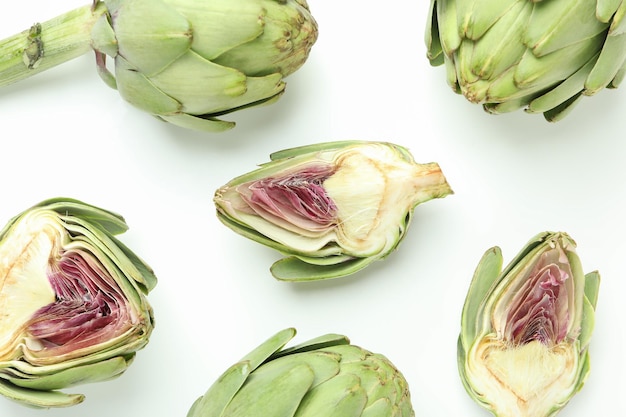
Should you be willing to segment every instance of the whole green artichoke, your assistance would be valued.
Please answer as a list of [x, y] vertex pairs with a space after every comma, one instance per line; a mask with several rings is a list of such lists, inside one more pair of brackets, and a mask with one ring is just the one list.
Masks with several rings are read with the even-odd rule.
[[479, 263], [468, 291], [462, 314], [461, 331], [458, 342], [458, 364], [462, 381], [467, 391], [475, 401], [499, 417], [553, 417], [583, 386], [589, 373], [589, 345], [593, 328], [600, 278], [596, 271], [584, 275], [574, 242], [567, 234], [546, 232], [533, 237], [507, 267], [502, 270], [502, 255], [498, 246], [488, 250]]
[[421, 203], [453, 193], [438, 163], [416, 163], [409, 151], [399, 145], [383, 142], [353, 141], [338, 141], [298, 147], [273, 153], [270, 157], [271, 161], [253, 171], [235, 178], [216, 191], [214, 199], [219, 220], [239, 234], [278, 250], [287, 256], [271, 265], [271, 273], [278, 279], [289, 281], [308, 281], [341, 277], [357, 272], [377, 260], [382, 259], [396, 249], [407, 232], [415, 207]]
[[543, 113], [547, 121], [557, 121], [564, 117], [583, 96], [590, 96], [605, 88], [616, 88], [626, 74], [626, 3], [621, 0], [431, 0], [426, 35], [428, 57], [432, 65], [445, 64], [448, 82], [455, 92], [463, 94], [469, 101], [482, 104], [487, 113], [501, 113], [523, 108], [530, 113]]
[[277, 333], [223, 373], [205, 394], [196, 401], [189, 411], [187, 417], [392, 417], [410, 417], [414, 415], [407, 382], [398, 369], [385, 357], [352, 345], [345, 336], [329, 334], [281, 351], [285, 344], [295, 336], [295, 330], [290, 328]]
[[[124, 99], [135, 106], [164, 120], [183, 127], [207, 131], [222, 131], [233, 127], [235, 123], [219, 119], [224, 115], [241, 109], [273, 102], [281, 96], [285, 88], [284, 78], [303, 66], [317, 37], [317, 25], [309, 10], [306, 0], [95, 0], [93, 6], [84, 6], [52, 20], [33, 26], [30, 30], [0, 42], [0, 85], [9, 84], [95, 49], [99, 74], [111, 86], [117, 88]], [[106, 55], [114, 58], [114, 76], [107, 68]]]
[[79, 394], [66, 394], [57, 390], [75, 385], [111, 379], [124, 372], [140, 349], [147, 344], [154, 325], [152, 309], [145, 296], [157, 283], [151, 268], [113, 236], [128, 230], [124, 220], [117, 214], [71, 199], [51, 199], [34, 206], [15, 217], [0, 232], [0, 394], [29, 406], [44, 408], [70, 406], [81, 402], [84, 397]]

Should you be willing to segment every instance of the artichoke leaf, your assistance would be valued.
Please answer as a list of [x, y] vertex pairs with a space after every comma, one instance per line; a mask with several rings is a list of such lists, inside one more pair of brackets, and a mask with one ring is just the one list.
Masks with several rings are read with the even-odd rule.
[[[554, 52], [588, 40], [594, 38], [606, 31], [608, 24], [595, 19], [596, 2], [585, 0], [551, 0], [534, 3], [533, 12], [527, 25], [526, 35], [524, 41], [536, 57], [543, 57]], [[597, 40], [599, 50], [603, 41]], [[581, 18], [581, 16], [588, 16], [593, 18]]]
[[585, 89], [583, 93], [586, 95], [593, 95], [608, 86], [622, 67], [626, 59], [626, 33], [622, 33], [617, 35], [609, 34], [606, 39], [604, 46], [601, 51], [596, 63], [585, 82]]
[[190, 115], [185, 113], [173, 113], [175, 114], [163, 115], [157, 115], [158, 118], [164, 121], [180, 127], [201, 131], [217, 133], [231, 129], [235, 126], [235, 122], [221, 120], [216, 118]]
[[[192, 40], [192, 30], [188, 20], [167, 2], [147, 0], [122, 1], [117, 9], [109, 7], [110, 13], [115, 17], [112, 24], [118, 44], [118, 53], [133, 64], [144, 75], [149, 77], [162, 71], [188, 51]], [[151, 16], [147, 20], [145, 16]], [[156, 55], [155, 51], [160, 51]]]
[[544, 111], [544, 116], [547, 121], [551, 122], [555, 122], [561, 120], [571, 112], [577, 103], [581, 100], [583, 96], [582, 92], [573, 96], [567, 100], [555, 107], [545, 112]]
[[16, 386], [5, 382], [0, 377], [0, 394], [12, 400], [27, 406], [36, 408], [67, 407], [72, 406], [83, 402], [84, 396], [80, 394], [68, 394], [58, 391], [40, 391]]
[[[194, 37], [191, 47], [194, 51], [209, 60], [213, 61], [221, 55], [239, 46], [251, 42], [263, 34], [265, 24], [264, 20], [266, 12], [259, 3], [246, 0], [230, 0], [226, 2], [191, 2], [184, 0], [167, 0], [177, 11], [188, 19], [194, 32]], [[206, 22], [220, 22], [220, 25], [206, 25]]]
[[460, 341], [463, 345], [465, 351], [469, 350], [469, 344], [475, 340], [485, 326], [485, 324], [477, 320], [482, 317], [487, 295], [493, 290], [494, 286], [498, 284], [498, 279], [502, 269], [503, 261], [501, 250], [497, 247], [494, 247], [485, 252], [476, 269], [469, 288], [463, 308], [461, 322], [462, 331], [460, 337]]
[[282, 281], [299, 282], [338, 278], [350, 274], [360, 271], [377, 259], [368, 257], [364, 258], [353, 258], [349, 260], [338, 263], [326, 265], [314, 264], [303, 261], [297, 257], [287, 257], [277, 261], [271, 266], [270, 271], [275, 278]]
[[[367, 404], [367, 394], [360, 384], [360, 379], [355, 375], [346, 374], [339, 375], [323, 384], [317, 386], [311, 390], [309, 395], [304, 397], [300, 405], [298, 412], [298, 417], [360, 417]], [[310, 406], [309, 398], [314, 398], [317, 400]]]
[[499, 23], [499, 20], [509, 12], [512, 8], [522, 6], [528, 1], [524, 0], [466, 0], [466, 1], [456, 1], [457, 17], [459, 24], [459, 32], [461, 36], [473, 40], [477, 40], [483, 37], [491, 27]]
[[223, 416], [224, 411], [235, 395], [244, 384], [252, 370], [248, 361], [242, 361], [228, 368], [209, 389], [206, 393], [195, 401], [188, 413], [186, 417], [219, 417]]
[[596, 15], [599, 21], [604, 23], [608, 23], [623, 2], [623, 0], [597, 0], [596, 9]]
[[439, 39], [444, 52], [448, 55], [452, 55], [460, 46], [462, 39], [459, 32], [459, 27], [457, 21], [457, 14], [456, 10], [458, 1], [454, 0], [436, 0], [436, 13], [438, 21], [439, 35]]
[[428, 15], [430, 17], [427, 22], [425, 33], [425, 41], [427, 48], [427, 56], [432, 66], [437, 66], [443, 64], [444, 60], [443, 52], [439, 36], [439, 31], [436, 10], [436, 0], [430, 0], [430, 3]]
[[127, 358], [119, 356], [102, 361], [73, 367], [54, 373], [33, 378], [7, 378], [7, 380], [20, 387], [46, 391], [51, 390], [55, 390], [80, 384], [104, 381], [108, 380], [120, 375], [127, 369], [130, 362], [134, 359], [134, 354]]
[[556, 108], [571, 98], [581, 94], [585, 87], [585, 83], [590, 73], [596, 64], [597, 59], [597, 55], [593, 58], [578, 71], [554, 88], [532, 100], [526, 110], [530, 113], [543, 113]]
[[272, 416], [281, 417], [293, 417], [302, 399], [308, 391], [312, 384], [315, 376], [311, 368], [305, 364], [284, 361], [280, 363], [273, 362], [252, 374], [238, 392], [239, 401], [230, 404], [224, 409], [224, 414], [233, 417], [244, 417], [254, 415], [260, 410], [272, 410]]

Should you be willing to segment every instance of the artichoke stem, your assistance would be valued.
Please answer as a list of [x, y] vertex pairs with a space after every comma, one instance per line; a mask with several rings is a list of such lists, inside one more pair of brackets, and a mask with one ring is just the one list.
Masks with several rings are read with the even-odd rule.
[[55, 66], [83, 55], [91, 50], [91, 31], [94, 24], [101, 15], [106, 12], [106, 6], [101, 2], [97, 2], [95, 6], [89, 5], [78, 8], [42, 23], [36, 23], [29, 29], [0, 41], [0, 87], [8, 85], [44, 71]]

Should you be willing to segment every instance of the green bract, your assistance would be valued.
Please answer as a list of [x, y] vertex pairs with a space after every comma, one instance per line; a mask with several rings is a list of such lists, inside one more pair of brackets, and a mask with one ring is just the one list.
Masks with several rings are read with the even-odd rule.
[[430, 13], [426, 35], [428, 57], [433, 65], [445, 64], [448, 82], [455, 92], [463, 94], [469, 101], [482, 104], [489, 113], [502, 113], [522, 108], [531, 113], [543, 113], [547, 120], [554, 121], [564, 118], [582, 96], [595, 94], [606, 87], [616, 88], [625, 75], [626, 41], [626, 3], [621, 0], [431, 0]]
[[118, 215], [72, 199], [51, 199], [43, 202], [14, 217], [0, 233], [0, 394], [33, 407], [62, 407], [80, 403], [84, 397], [79, 394], [65, 394], [57, 390], [73, 385], [110, 379], [124, 372], [138, 351], [146, 345], [153, 328], [153, 312], [145, 296], [156, 284], [156, 279], [149, 267], [113, 236], [128, 230], [125, 221]]
[[467, 295], [462, 315], [461, 331], [458, 343], [458, 362], [461, 378], [467, 391], [475, 401], [499, 417], [545, 417], [555, 415], [582, 387], [590, 370], [588, 348], [593, 328], [600, 277], [597, 272], [584, 274], [572, 240], [566, 233], [544, 233], [535, 236], [503, 271], [500, 248], [495, 247], [487, 251], [478, 265]]
[[214, 198], [219, 219], [227, 226], [246, 237], [278, 250], [288, 256], [272, 265], [271, 271], [275, 277], [284, 280], [314, 280], [339, 277], [353, 273], [386, 256], [398, 246], [409, 225], [415, 206], [430, 199], [443, 197], [453, 193], [437, 163], [417, 164], [406, 149], [397, 145], [381, 142], [345, 141], [324, 143], [284, 150], [270, 155], [271, 162], [264, 164], [258, 169], [234, 179], [217, 191]]
[[295, 336], [295, 329], [285, 329], [269, 339], [227, 370], [191, 408], [186, 417], [401, 417], [414, 416], [407, 382], [397, 368], [383, 355], [372, 353], [351, 344], [345, 336], [329, 334], [290, 348], [281, 350], [286, 343]]
[[[0, 85], [12, 83], [95, 49], [99, 73], [109, 85], [118, 89], [123, 98], [135, 106], [164, 120], [183, 127], [214, 132], [233, 128], [234, 122], [220, 120], [222, 116], [240, 109], [273, 102], [281, 96], [285, 88], [284, 78], [303, 66], [317, 37], [317, 25], [308, 8], [306, 0], [95, 0], [93, 6], [84, 6], [57, 18], [34, 26], [30, 30], [0, 42]], [[106, 55], [114, 58], [114, 76], [107, 67]]]

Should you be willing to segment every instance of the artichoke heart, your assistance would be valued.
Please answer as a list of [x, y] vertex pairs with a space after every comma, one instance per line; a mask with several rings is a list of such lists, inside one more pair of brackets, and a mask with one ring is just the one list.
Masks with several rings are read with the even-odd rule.
[[236, 232], [280, 251], [289, 256], [275, 263], [271, 269], [276, 278], [293, 281], [341, 277], [356, 272], [374, 261], [385, 257], [396, 248], [406, 232], [415, 207], [423, 202], [453, 193], [437, 163], [418, 164], [404, 147], [384, 142], [345, 141], [324, 143], [280, 151], [271, 155], [271, 162], [264, 164], [258, 169], [234, 179], [216, 191], [214, 198], [219, 219]]
[[594, 315], [600, 278], [597, 271], [584, 275], [573, 241], [567, 234], [545, 232], [534, 237], [514, 260], [501, 272], [502, 260], [499, 248], [493, 248], [486, 252], [475, 273], [464, 306], [458, 348], [460, 376], [469, 394], [479, 403], [498, 417], [547, 417], [556, 414], [582, 387], [589, 373], [589, 358], [588, 347], [594, 324]]
[[147, 345], [153, 326], [153, 312], [144, 296], [156, 285], [156, 279], [149, 267], [113, 236], [128, 229], [120, 215], [71, 199], [51, 199], [32, 207], [12, 219], [0, 233], [0, 393], [16, 401], [35, 407], [56, 407], [73, 405], [84, 400], [81, 394], [65, 394], [56, 390], [82, 383], [110, 379], [122, 373], [134, 358], [136, 351]]

